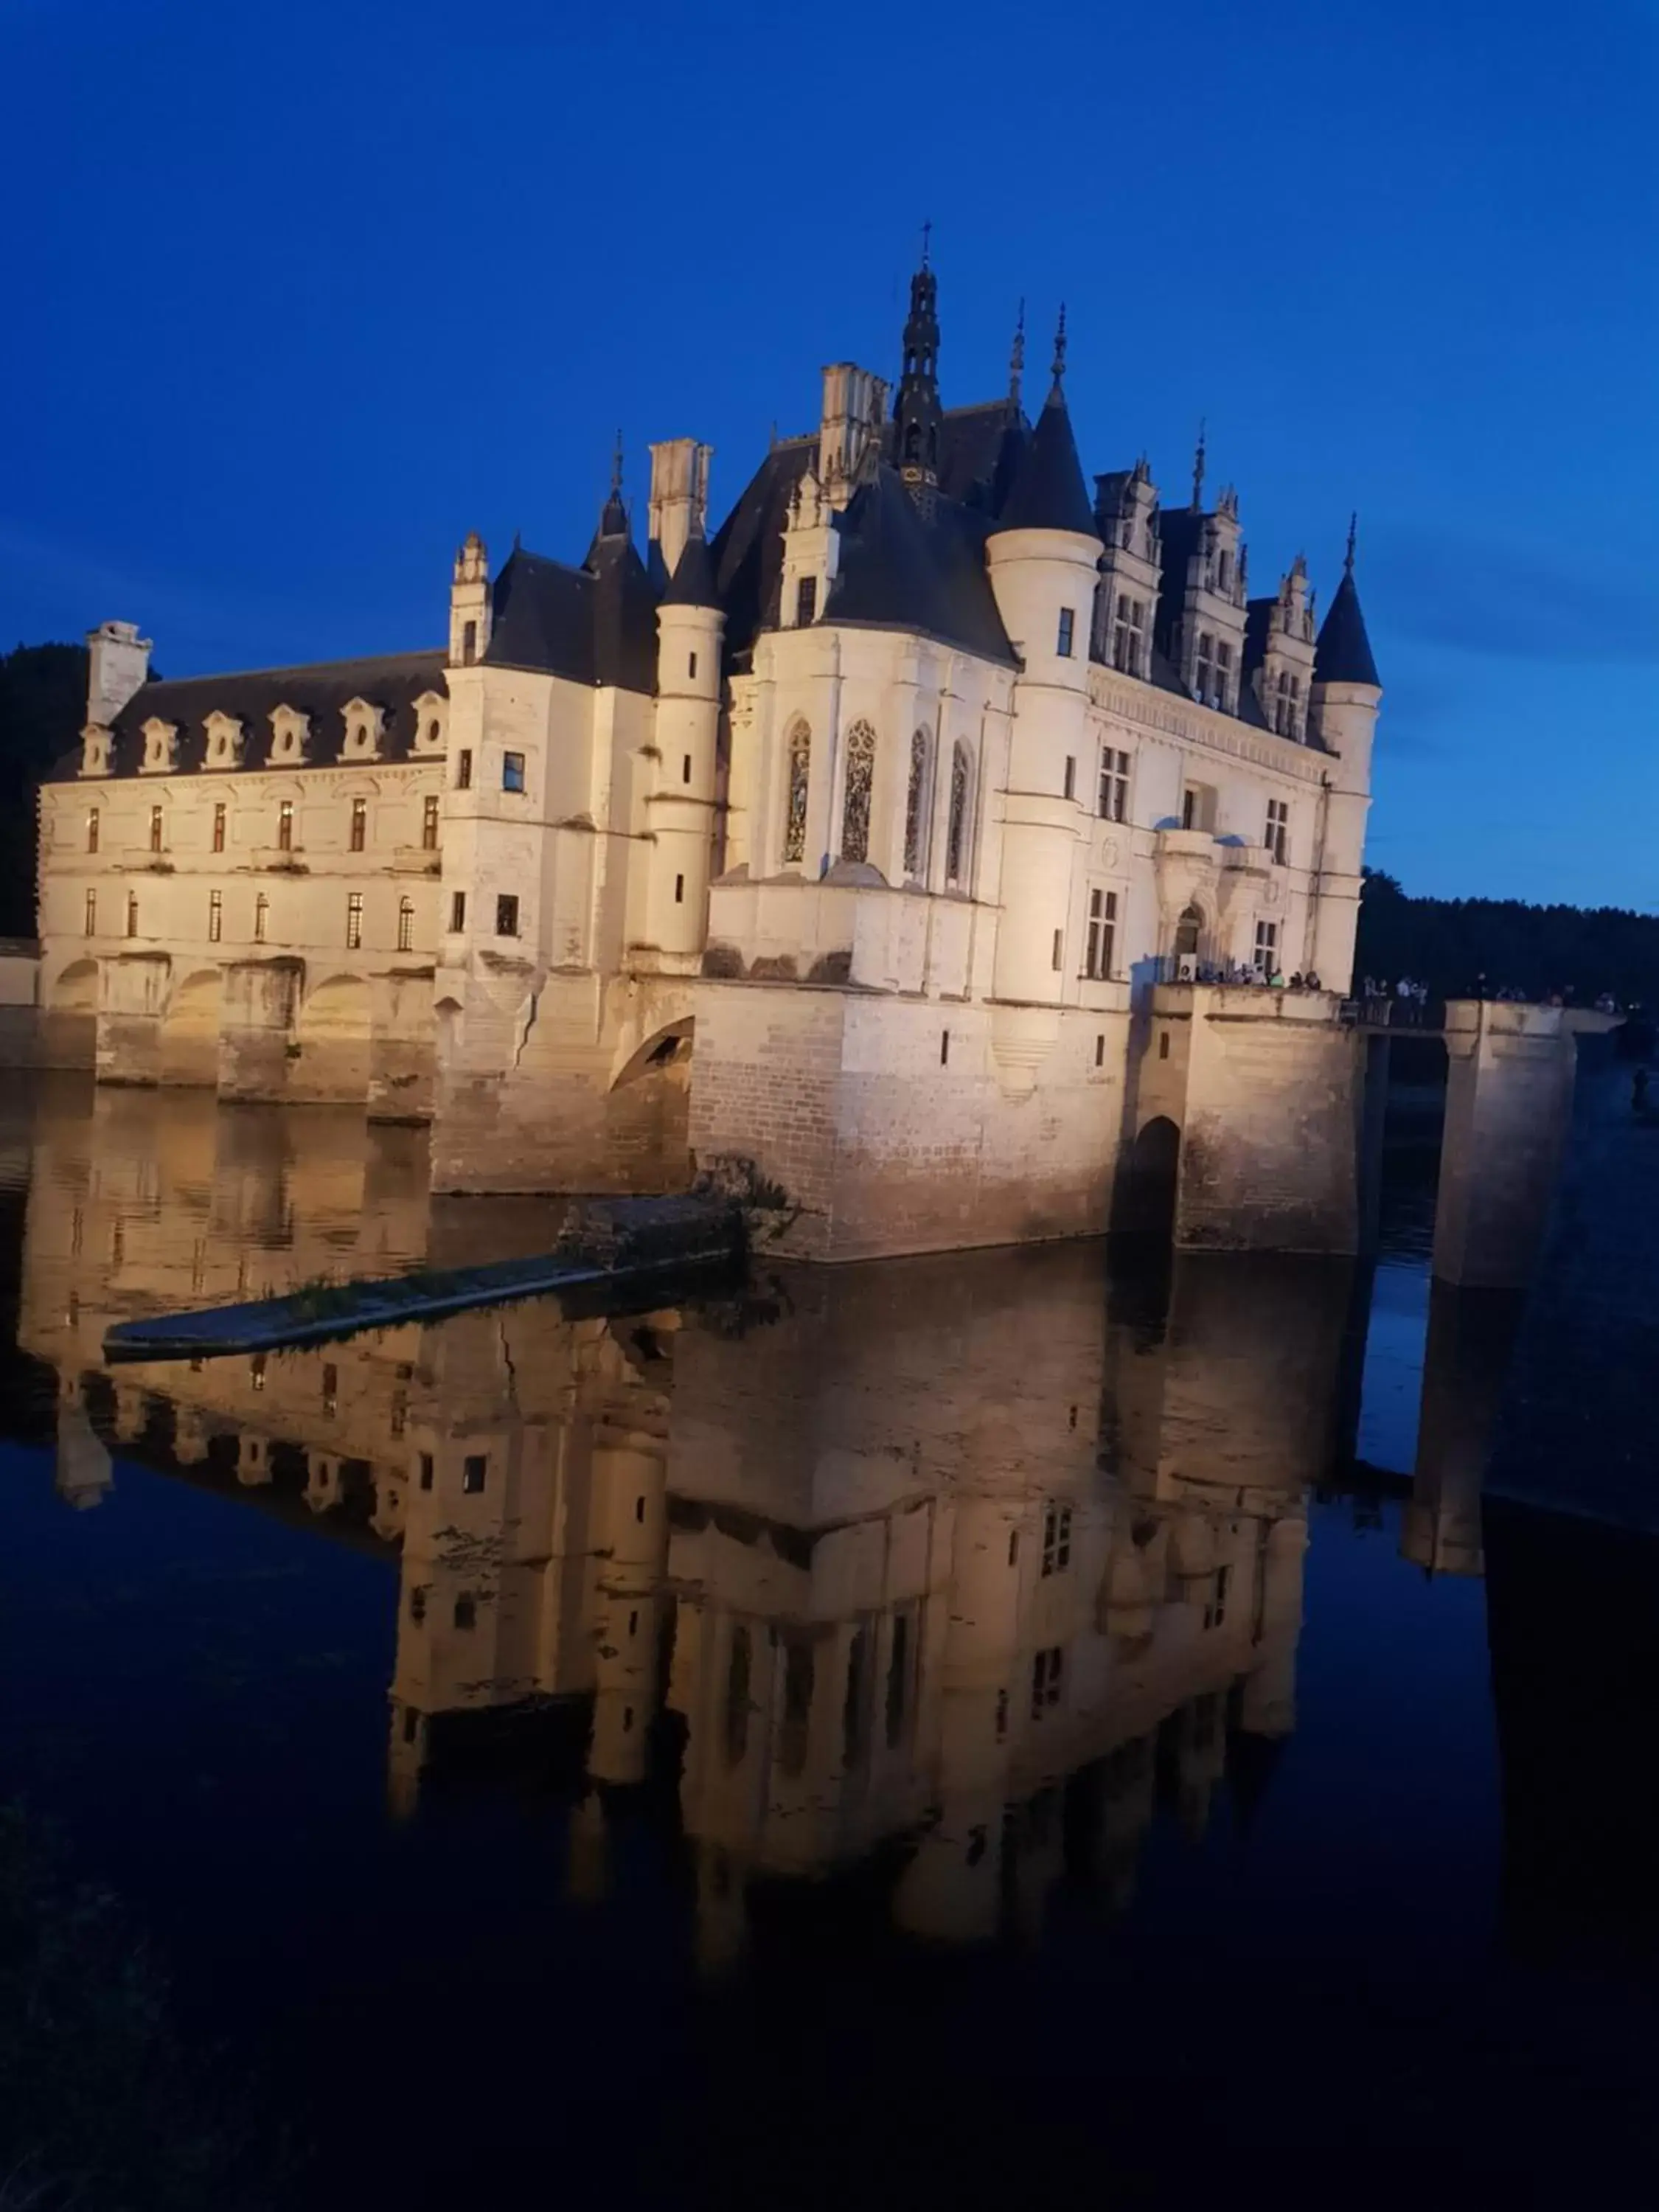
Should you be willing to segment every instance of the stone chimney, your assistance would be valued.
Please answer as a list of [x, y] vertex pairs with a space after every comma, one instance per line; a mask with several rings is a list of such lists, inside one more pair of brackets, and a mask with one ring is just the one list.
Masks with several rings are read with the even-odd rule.
[[106, 729], [148, 679], [151, 641], [140, 637], [136, 624], [109, 620], [86, 635], [89, 657], [88, 724]]
[[672, 579], [690, 535], [707, 536], [708, 478], [713, 448], [691, 439], [677, 439], [652, 445], [648, 513], [648, 538], [659, 553], [665, 576]]
[[823, 370], [823, 404], [817, 474], [825, 501], [838, 512], [846, 507], [855, 488], [878, 459], [884, 421], [887, 386], [884, 380], [848, 362], [828, 365]]

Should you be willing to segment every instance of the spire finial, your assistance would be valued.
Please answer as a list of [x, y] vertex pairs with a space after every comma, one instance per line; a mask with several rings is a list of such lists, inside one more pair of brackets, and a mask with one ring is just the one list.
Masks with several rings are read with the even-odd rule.
[[1192, 510], [1195, 513], [1202, 512], [1202, 489], [1206, 470], [1206, 418], [1200, 418], [1194, 458], [1192, 504]]
[[622, 488], [623, 464], [623, 437], [622, 429], [618, 428], [616, 433], [611, 489], [611, 495], [616, 496], [620, 495]]
[[1025, 302], [1023, 297], [1019, 301], [1016, 327], [1011, 349], [1009, 398], [1011, 404], [1017, 410], [1020, 403], [1025, 349], [1024, 323]]
[[1357, 511], [1352, 514], [1346, 544], [1345, 562], [1345, 574], [1352, 576], [1354, 568], [1357, 544]]
[[1066, 307], [1063, 301], [1059, 307], [1052, 372], [1057, 388], [1065, 374], [1066, 343]]
[[927, 270], [930, 265], [930, 246], [932, 225], [931, 219], [925, 219], [921, 229], [921, 269]]

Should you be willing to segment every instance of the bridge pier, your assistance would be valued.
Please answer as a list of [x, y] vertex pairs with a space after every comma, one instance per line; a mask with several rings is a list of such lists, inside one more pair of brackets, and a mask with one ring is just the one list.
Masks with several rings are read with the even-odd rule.
[[1522, 1288], [1530, 1278], [1548, 1218], [1572, 1105], [1576, 1045], [1562, 1008], [1483, 1001], [1451, 1001], [1446, 1006], [1445, 1039], [1449, 1059], [1448, 1091], [1432, 1260], [1435, 1279], [1455, 1285], [1497, 1289]]

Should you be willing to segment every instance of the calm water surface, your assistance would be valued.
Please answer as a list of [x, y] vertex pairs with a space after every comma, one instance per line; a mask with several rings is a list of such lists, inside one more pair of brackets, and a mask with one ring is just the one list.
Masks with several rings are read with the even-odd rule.
[[[1407, 2159], [1418, 2197], [1476, 2172], [1524, 2194], [1547, 2171], [1650, 2154], [1651, 1925], [1620, 1901], [1590, 1930], [1553, 1909], [1613, 1850], [1592, 1806], [1553, 1856], [1528, 1845], [1559, 1742], [1600, 1705], [1594, 1662], [1576, 1706], [1548, 1704], [1548, 1667], [1494, 1665], [1477, 1471], [1506, 1338], [1429, 1299], [1432, 1161], [1395, 1155], [1381, 1262], [1120, 1261], [1085, 1246], [811, 1273], [758, 1267], [744, 1291], [604, 1321], [532, 1304], [282, 1356], [104, 1370], [99, 1345], [111, 1320], [338, 1274], [544, 1247], [556, 1209], [428, 1199], [421, 1137], [339, 1119], [46, 1084], [0, 1106], [0, 1228], [15, 1316], [0, 1456], [0, 1788], [54, 1817], [78, 1866], [118, 1890], [169, 1966], [186, 2033], [221, 2044], [310, 2151], [306, 2204], [904, 2203], [1059, 2191], [1102, 2203], [1207, 2203], [1248, 2151], [1275, 2189], [1302, 2172], [1359, 2194]], [[1504, 1540], [1506, 1651], [1595, 1644], [1540, 1546]], [[1603, 1747], [1572, 1770], [1593, 1790]]]

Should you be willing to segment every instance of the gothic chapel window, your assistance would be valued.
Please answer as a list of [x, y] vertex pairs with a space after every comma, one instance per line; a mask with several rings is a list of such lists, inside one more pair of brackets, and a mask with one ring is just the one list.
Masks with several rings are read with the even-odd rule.
[[912, 735], [905, 819], [903, 866], [907, 878], [920, 878], [925, 867], [923, 844], [927, 807], [931, 750], [926, 732], [919, 728]]
[[784, 860], [799, 862], [804, 860], [811, 750], [811, 731], [806, 722], [798, 720], [790, 727], [787, 741], [787, 781], [783, 854]]
[[841, 856], [848, 861], [867, 861], [870, 825], [877, 735], [867, 721], [856, 721], [849, 732]]
[[963, 878], [966, 852], [969, 771], [968, 755], [964, 747], [958, 743], [953, 750], [946, 842], [945, 870], [948, 883], [959, 885]]

